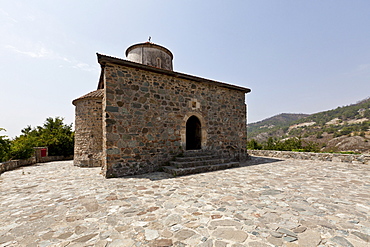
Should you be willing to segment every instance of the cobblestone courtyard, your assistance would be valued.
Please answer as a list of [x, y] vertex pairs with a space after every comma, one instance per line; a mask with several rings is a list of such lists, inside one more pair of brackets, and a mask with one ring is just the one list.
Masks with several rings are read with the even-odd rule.
[[188, 176], [171, 178], [167, 174], [159, 172], [140, 176], [110, 179], [103, 178], [99, 168], [80, 168], [72, 166], [72, 161], [56, 162], [41, 164], [3, 173], [0, 177], [0, 246], [177, 246], [250, 246], [254, 247], [275, 246], [370, 246], [370, 169], [368, 165], [359, 164], [294, 160], [280, 160], [255, 157], [238, 168]]

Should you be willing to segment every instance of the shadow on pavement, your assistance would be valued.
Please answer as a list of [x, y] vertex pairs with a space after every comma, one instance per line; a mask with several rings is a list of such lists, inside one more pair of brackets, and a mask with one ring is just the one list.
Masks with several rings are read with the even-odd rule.
[[[250, 156], [250, 159], [244, 162], [241, 162], [239, 167], [229, 168], [230, 169], [238, 169], [236, 168], [251, 166], [264, 164], [283, 161], [281, 159], [271, 158], [252, 156]], [[164, 172], [155, 172], [151, 173], [143, 174], [140, 175], [126, 176], [123, 178], [138, 178], [149, 179], [153, 181], [165, 179], [169, 179], [174, 178], [176, 177], [172, 175]], [[189, 176], [194, 174], [190, 174], [188, 175], [183, 175], [185, 176]], [[208, 172], [203, 172], [206, 173]]]
[[263, 157], [255, 156], [250, 156], [250, 159], [244, 162], [242, 162], [240, 163], [240, 167], [250, 166], [271, 163], [283, 161], [282, 159], [272, 158]]

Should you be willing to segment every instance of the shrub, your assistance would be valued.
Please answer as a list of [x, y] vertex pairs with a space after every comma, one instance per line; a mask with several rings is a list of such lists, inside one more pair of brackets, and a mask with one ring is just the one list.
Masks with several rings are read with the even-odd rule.
[[72, 131], [72, 125], [67, 125], [63, 123], [63, 118], [58, 117], [54, 118], [47, 118], [43, 126], [38, 126], [32, 129], [30, 125], [20, 131], [23, 133], [18, 137], [11, 141], [10, 149], [7, 156], [8, 159], [26, 159], [30, 157], [34, 154], [34, 147], [43, 146], [47, 146], [49, 155], [60, 155], [67, 156], [73, 154], [74, 144], [74, 134]]
[[318, 133], [317, 131], [316, 138], [319, 139], [323, 138], [323, 137], [322, 133], [323, 135], [323, 131], [319, 131]]
[[[0, 136], [0, 162], [6, 161], [7, 159], [8, 154], [10, 149], [10, 140], [7, 139], [7, 136]], [[1, 128], [0, 127], [0, 131], [5, 131], [5, 129]]]
[[247, 148], [250, 149], [258, 150], [262, 149], [262, 145], [259, 144], [255, 139], [251, 139], [247, 144]]

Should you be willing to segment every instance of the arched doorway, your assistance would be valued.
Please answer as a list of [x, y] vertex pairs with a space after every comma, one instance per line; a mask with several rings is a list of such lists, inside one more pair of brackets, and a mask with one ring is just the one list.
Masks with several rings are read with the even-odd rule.
[[192, 150], [201, 149], [202, 136], [201, 125], [200, 121], [196, 116], [192, 116], [187, 120], [186, 125], [186, 150]]

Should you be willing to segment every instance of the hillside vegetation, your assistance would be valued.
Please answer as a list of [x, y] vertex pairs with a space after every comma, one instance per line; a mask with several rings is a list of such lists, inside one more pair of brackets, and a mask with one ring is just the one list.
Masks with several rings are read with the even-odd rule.
[[253, 138], [259, 141], [266, 141], [270, 137], [274, 137], [283, 136], [288, 129], [291, 124], [310, 115], [307, 114], [301, 114], [284, 113], [277, 115], [261, 121], [255, 123], [251, 123], [247, 125], [248, 135], [248, 140]]
[[[305, 114], [281, 114], [256, 123], [249, 124], [248, 131], [249, 148], [254, 148], [275, 149], [279, 150], [286, 149], [298, 149], [306, 151], [341, 152], [370, 153], [370, 97], [355, 104], [336, 108], [336, 109], [325, 111], [309, 115]], [[288, 143], [295, 142], [294, 148], [289, 147]]]

